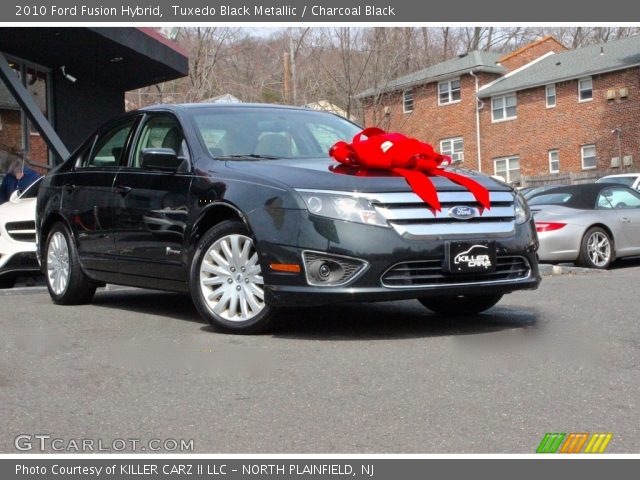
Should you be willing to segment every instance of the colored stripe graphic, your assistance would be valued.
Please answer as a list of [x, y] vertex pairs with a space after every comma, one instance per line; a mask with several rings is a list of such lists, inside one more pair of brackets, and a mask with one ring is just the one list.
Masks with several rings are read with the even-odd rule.
[[567, 438], [561, 449], [559, 453], [579, 453], [583, 446], [589, 436], [589, 433], [571, 433]]
[[566, 435], [566, 433], [546, 433], [535, 453], [555, 453], [558, 449]]
[[573, 432], [568, 434], [564, 433], [546, 433], [543, 438], [538, 447], [535, 453], [561, 453], [565, 454], [580, 453], [585, 445], [584, 453], [604, 453], [613, 436], [613, 433], [596, 433], [592, 434], [584, 432], [580, 433]]
[[595, 433], [590, 440], [585, 450], [585, 453], [603, 453], [605, 450], [613, 435], [612, 433]]

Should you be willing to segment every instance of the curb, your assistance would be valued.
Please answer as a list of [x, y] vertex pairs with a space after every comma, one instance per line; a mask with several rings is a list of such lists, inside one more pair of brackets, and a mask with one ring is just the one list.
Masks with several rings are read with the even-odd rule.
[[597, 274], [601, 274], [606, 273], [606, 270], [593, 269], [587, 268], [563, 265], [539, 264], [540, 275], [545, 276], [570, 275]]

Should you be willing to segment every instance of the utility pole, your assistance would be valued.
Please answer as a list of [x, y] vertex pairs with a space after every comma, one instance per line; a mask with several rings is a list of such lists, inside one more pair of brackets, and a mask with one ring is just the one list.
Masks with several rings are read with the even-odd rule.
[[283, 93], [284, 101], [287, 104], [292, 104], [293, 99], [292, 94], [292, 78], [291, 61], [291, 57], [290, 52], [284, 51], [283, 59], [284, 65]]
[[297, 98], [296, 75], [296, 49], [294, 48], [294, 44], [292, 32], [292, 28], [289, 31], [289, 46], [290, 66], [291, 94], [292, 104], [297, 105]]

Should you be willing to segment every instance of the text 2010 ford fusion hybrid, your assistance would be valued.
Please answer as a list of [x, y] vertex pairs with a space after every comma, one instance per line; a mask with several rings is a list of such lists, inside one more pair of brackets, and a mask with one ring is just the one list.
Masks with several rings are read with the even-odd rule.
[[505, 293], [537, 287], [540, 281], [535, 254], [538, 242], [527, 203], [512, 188], [489, 177], [461, 170], [490, 191], [491, 209], [483, 210], [469, 191], [445, 178], [432, 177], [443, 210], [434, 212], [412, 191], [405, 179], [390, 172], [367, 176], [334, 173], [327, 151], [336, 141], [349, 140], [361, 130], [357, 125], [329, 113], [269, 105], [205, 105], [156, 106], [129, 113], [105, 125], [41, 182], [37, 206], [38, 253], [52, 299], [60, 305], [89, 302], [98, 286], [107, 283], [189, 292], [200, 314], [218, 328], [234, 332], [256, 332], [267, 328], [277, 307], [308, 306], [340, 302], [417, 299], [434, 312], [469, 314], [483, 311], [496, 304]]

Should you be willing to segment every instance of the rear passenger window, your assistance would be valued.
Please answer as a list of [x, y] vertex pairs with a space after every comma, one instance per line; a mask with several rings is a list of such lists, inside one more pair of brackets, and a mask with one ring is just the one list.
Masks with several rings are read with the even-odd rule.
[[95, 145], [91, 154], [84, 166], [87, 167], [113, 167], [121, 165], [121, 161], [126, 149], [126, 143], [135, 121], [133, 117], [125, 123], [118, 125], [97, 138]]
[[604, 196], [615, 209], [631, 209], [640, 208], [640, 196], [629, 190], [625, 190], [616, 188], [612, 188], [603, 191], [600, 197]]

